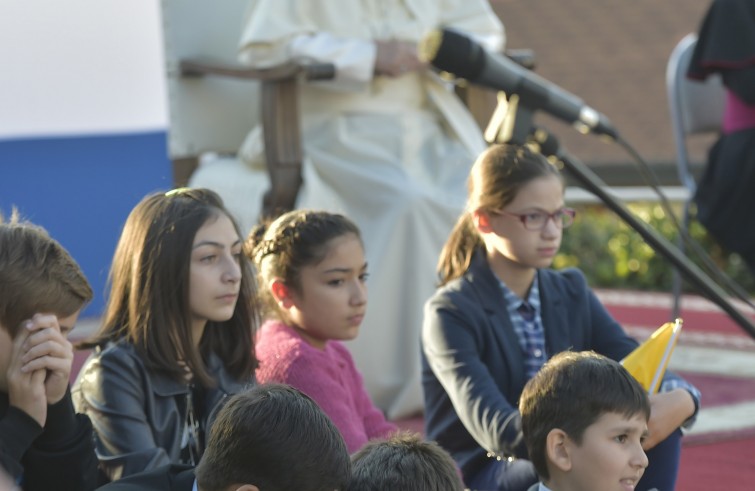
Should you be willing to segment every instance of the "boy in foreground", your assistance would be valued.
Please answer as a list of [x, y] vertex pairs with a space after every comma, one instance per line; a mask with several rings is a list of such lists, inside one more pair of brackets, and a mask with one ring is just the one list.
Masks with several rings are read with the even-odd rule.
[[532, 461], [542, 482], [531, 487], [529, 491], [633, 491], [649, 462], [641, 446], [648, 433], [647, 423], [650, 416], [650, 406], [647, 394], [637, 381], [618, 363], [594, 352], [564, 352], [553, 357], [525, 387], [519, 402], [524, 438]]
[[63, 247], [38, 226], [20, 220], [15, 212], [9, 221], [5, 221], [0, 213], [0, 468], [9, 474], [14, 483], [27, 491], [58, 489], [90, 491], [97, 485], [98, 473], [90, 422], [86, 416], [75, 414], [69, 388], [69, 381], [73, 358], [73, 349], [66, 337], [75, 324], [81, 308], [92, 299], [92, 290], [78, 265]]

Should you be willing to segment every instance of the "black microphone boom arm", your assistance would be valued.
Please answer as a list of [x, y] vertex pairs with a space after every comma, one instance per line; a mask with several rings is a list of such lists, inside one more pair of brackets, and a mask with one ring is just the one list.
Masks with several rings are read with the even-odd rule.
[[535, 109], [539, 109], [576, 126], [581, 132], [591, 132], [616, 138], [618, 133], [606, 116], [587, 105], [581, 99], [504, 56], [488, 52], [479, 44], [466, 35], [450, 29], [433, 30], [425, 36], [419, 45], [419, 54], [422, 59], [429, 62], [436, 68], [473, 83], [506, 92], [508, 94], [519, 94], [522, 104]]
[[616, 138], [619, 134], [606, 117], [588, 106], [579, 98], [504, 57], [488, 53], [478, 44], [468, 37], [453, 30], [444, 29], [430, 32], [419, 45], [420, 56], [438, 69], [467, 80], [472, 83], [502, 91], [507, 95], [509, 106], [503, 118], [490, 124], [485, 134], [489, 141], [508, 142], [523, 144], [534, 137], [544, 155], [559, 159], [570, 174], [636, 231], [651, 247], [674, 265], [690, 283], [709, 299], [715, 303], [743, 328], [749, 335], [755, 338], [755, 326], [752, 320], [744, 315], [730, 303], [722, 289], [693, 263], [675, 246], [655, 231], [636, 218], [626, 207], [607, 192], [605, 183], [585, 165], [562, 149], [555, 138], [543, 130], [533, 131], [532, 118], [534, 110], [542, 110], [597, 134], [601, 134]]
[[[588, 191], [596, 196], [644, 239], [646, 243], [678, 269], [681, 273], [697, 290], [714, 303], [733, 319], [745, 332], [755, 339], [755, 323], [732, 304], [723, 290], [681, 252], [679, 248], [636, 217], [619, 201], [606, 190], [608, 186], [585, 164], [562, 148], [557, 139], [542, 128], [535, 129], [532, 123], [532, 111], [528, 108], [523, 108], [520, 102], [519, 109], [507, 112], [507, 118], [515, 118], [514, 122], [506, 122], [515, 129], [505, 134], [506, 142], [524, 144], [529, 138], [540, 147], [540, 152], [549, 157], [553, 157], [562, 162], [566, 171], [580, 183]], [[527, 128], [526, 132], [521, 130]]]

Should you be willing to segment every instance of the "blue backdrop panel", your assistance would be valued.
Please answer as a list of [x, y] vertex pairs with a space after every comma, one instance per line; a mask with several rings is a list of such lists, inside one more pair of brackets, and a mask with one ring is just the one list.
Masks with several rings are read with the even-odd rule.
[[172, 172], [166, 149], [166, 136], [164, 130], [147, 133], [49, 138], [0, 140], [0, 208], [6, 216], [14, 205], [25, 218], [46, 228], [54, 238], [64, 245], [79, 263], [92, 284], [95, 294], [94, 300], [84, 312], [85, 316], [100, 315], [104, 304], [106, 281], [112, 255], [125, 218], [136, 203], [146, 194], [172, 187]]

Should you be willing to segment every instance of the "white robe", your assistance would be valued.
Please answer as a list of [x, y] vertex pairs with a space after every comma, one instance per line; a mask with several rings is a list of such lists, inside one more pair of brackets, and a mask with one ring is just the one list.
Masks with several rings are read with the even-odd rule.
[[[439, 252], [465, 203], [467, 174], [474, 159], [485, 147], [479, 129], [467, 110], [441, 79], [429, 70], [395, 78], [373, 77], [376, 39], [419, 42], [430, 29], [450, 26], [468, 34], [491, 49], [500, 50], [503, 43], [503, 27], [486, 0], [256, 0], [251, 3], [240, 45], [240, 59], [259, 68], [301, 56], [335, 64], [337, 75], [334, 81], [310, 83], [301, 87], [302, 134], [305, 159], [303, 170], [304, 182], [296, 206], [340, 212], [351, 218], [361, 229], [370, 270], [368, 312], [357, 339], [348, 344], [375, 403], [393, 419], [422, 410], [419, 337], [424, 304], [436, 287], [435, 268]], [[264, 159], [260, 128], [252, 130], [239, 155], [249, 168], [236, 171], [225, 185], [207, 177], [213, 166], [201, 169], [191, 184], [215, 186], [231, 207], [243, 207], [241, 222], [246, 228], [256, 219], [260, 205], [251, 203], [265, 187], [264, 179], [250, 180], [250, 171], [264, 177]]]

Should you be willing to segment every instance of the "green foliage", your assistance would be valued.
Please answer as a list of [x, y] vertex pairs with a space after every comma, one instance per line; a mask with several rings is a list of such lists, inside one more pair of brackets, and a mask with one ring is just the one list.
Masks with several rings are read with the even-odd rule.
[[[671, 291], [672, 267], [668, 261], [644, 242], [641, 236], [610, 210], [601, 205], [585, 205], [577, 208], [578, 214], [574, 225], [565, 231], [561, 251], [554, 261], [554, 268], [577, 267], [584, 272], [592, 287], [628, 289], [650, 291]], [[692, 221], [689, 234], [711, 258], [717, 267], [731, 277], [748, 292], [755, 293], [755, 280], [739, 256], [727, 253], [710, 237], [698, 222]], [[635, 203], [628, 206], [631, 211], [646, 224], [668, 240], [676, 244], [677, 234], [672, 220], [666, 217], [660, 204], [654, 203]], [[702, 261], [693, 253], [688, 250], [686, 255], [705, 271]]]

